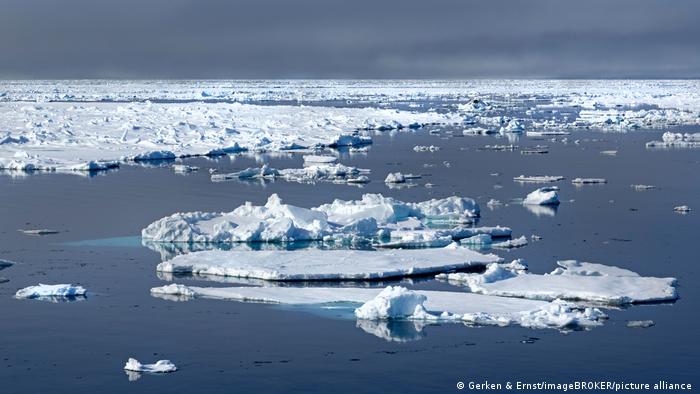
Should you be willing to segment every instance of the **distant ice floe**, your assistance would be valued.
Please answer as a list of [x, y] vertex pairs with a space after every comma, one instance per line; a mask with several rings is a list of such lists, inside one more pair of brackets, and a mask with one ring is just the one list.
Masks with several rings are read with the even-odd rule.
[[633, 321], [628, 321], [626, 325], [627, 327], [634, 328], [647, 328], [651, 327], [655, 325], [655, 322], [652, 320], [637, 320]]
[[177, 164], [179, 165], [173, 165], [172, 167], [174, 172], [177, 173], [184, 174], [197, 171], [200, 169], [198, 167], [185, 165], [181, 165]]
[[700, 133], [679, 133], [665, 132], [662, 136], [662, 141], [651, 141], [646, 143], [646, 148], [693, 148], [700, 147]]
[[442, 149], [438, 146], [432, 145], [427, 146], [423, 145], [418, 145], [413, 147], [414, 152], [436, 152]]
[[389, 236], [391, 231], [409, 227], [414, 230], [423, 229], [428, 223], [440, 223], [451, 224], [470, 223], [481, 213], [478, 204], [472, 199], [454, 196], [442, 199], [436, 199], [415, 203], [404, 202], [377, 194], [364, 194], [361, 200], [350, 201], [338, 200], [310, 209], [286, 204], [274, 193], [262, 207], [247, 203], [227, 213], [211, 213], [201, 212], [177, 213], [154, 222], [141, 231], [144, 240], [160, 242], [195, 243], [276, 242], [314, 241], [345, 242], [360, 239], [371, 239]]
[[[151, 294], [165, 299], [184, 300], [199, 298], [207, 298], [246, 302], [326, 306], [353, 304], [359, 305], [354, 312], [360, 321], [376, 321], [411, 320], [429, 323], [458, 322], [476, 325], [494, 325], [498, 326], [519, 325], [532, 328], [548, 328], [569, 329], [594, 327], [600, 325], [605, 316], [598, 308], [581, 307], [559, 300], [552, 302], [486, 296], [463, 292], [429, 291], [418, 290], [414, 291], [398, 286], [383, 289], [316, 287], [307, 288], [285, 287], [251, 287], [207, 288], [173, 284], [151, 289]], [[392, 337], [384, 330], [380, 330], [382, 337]], [[366, 329], [371, 333], [377, 332], [373, 329]]]
[[683, 206], [677, 206], [673, 208], [674, 212], [682, 214], [686, 214], [691, 212], [692, 210], [689, 206], [685, 205], [681, 205]]
[[560, 202], [558, 192], [559, 188], [554, 186], [549, 187], [543, 187], [535, 190], [527, 195], [523, 201], [523, 204], [528, 205], [558, 205]]
[[305, 162], [305, 166], [301, 168], [275, 169], [264, 165], [258, 168], [254, 167], [233, 173], [221, 174], [216, 173], [211, 175], [211, 181], [218, 182], [232, 180], [270, 180], [281, 179], [292, 182], [312, 184], [318, 182], [326, 182], [356, 184], [361, 184], [368, 183], [371, 179], [366, 175], [370, 174], [370, 170], [347, 166], [341, 164], [328, 162]]
[[40, 284], [36, 286], [31, 286], [18, 290], [15, 295], [16, 298], [25, 299], [40, 299], [63, 298], [85, 297], [86, 289], [81, 286], [75, 286], [68, 284], [62, 284], [52, 285]]
[[656, 189], [656, 186], [652, 185], [636, 184], [630, 185], [632, 189], [633, 189], [637, 191], [651, 190]]
[[522, 247], [528, 244], [527, 238], [525, 236], [521, 236], [521, 237], [510, 240], [502, 241], [503, 242], [492, 243], [491, 247], [499, 249], [510, 249]]
[[541, 176], [530, 176], [521, 175], [513, 178], [513, 180], [517, 182], [528, 183], [548, 183], [560, 181], [566, 178], [562, 176], [549, 176], [545, 175]]
[[18, 231], [28, 235], [48, 235], [57, 234], [61, 231], [49, 229], [19, 229]]
[[420, 175], [410, 174], [404, 174], [400, 172], [394, 173], [389, 173], [385, 179], [384, 182], [388, 184], [401, 184], [405, 183], [410, 180], [419, 179], [422, 177]]
[[[151, 364], [142, 364], [137, 360], [133, 358], [129, 358], [124, 367], [124, 371], [139, 373], [169, 373], [177, 371], [178, 368], [169, 360], [159, 360], [155, 363]], [[129, 380], [136, 380], [140, 377], [137, 375], [133, 376], [129, 374]]]
[[607, 183], [607, 180], [603, 178], [576, 178], [571, 181], [574, 185], [596, 184], [603, 184]]
[[412, 276], [485, 266], [486, 264], [502, 261], [499, 257], [492, 254], [484, 255], [468, 249], [451, 246], [444, 248], [380, 251], [352, 250], [315, 250], [311, 249], [292, 251], [224, 251], [218, 250], [195, 252], [177, 256], [171, 260], [160, 263], [156, 271], [165, 273], [225, 276], [281, 281], [348, 280], [372, 280]]
[[437, 278], [468, 287], [472, 292], [486, 295], [544, 300], [562, 299], [572, 301], [583, 301], [608, 305], [623, 305], [627, 304], [670, 301], [677, 299], [676, 278], [643, 277], [632, 271], [612, 266], [568, 260], [558, 262], [559, 267], [550, 273], [543, 275], [531, 274], [527, 272], [527, 267], [518, 261], [508, 264], [491, 263], [483, 274], [453, 273], [439, 274]]
[[10, 130], [14, 133], [1, 138], [4, 143], [0, 145], [0, 169], [34, 171], [95, 171], [118, 167], [120, 162], [155, 160], [171, 160], [184, 157], [221, 155], [243, 151], [279, 151], [328, 146], [357, 146], [372, 143], [371, 137], [363, 134], [371, 130], [389, 130], [420, 127], [429, 124], [459, 124], [462, 120], [460, 115], [429, 112], [412, 112], [373, 108], [349, 108], [277, 105], [273, 106], [233, 103], [169, 103], [135, 102], [122, 103], [100, 102], [91, 103], [59, 102], [33, 103], [0, 101], [0, 130]]

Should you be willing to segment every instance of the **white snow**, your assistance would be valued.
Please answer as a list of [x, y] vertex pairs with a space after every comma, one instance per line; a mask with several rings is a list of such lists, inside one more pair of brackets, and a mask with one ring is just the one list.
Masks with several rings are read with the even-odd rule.
[[169, 360], [159, 360], [155, 363], [151, 364], [142, 364], [137, 360], [133, 358], [129, 358], [124, 367], [125, 370], [130, 371], [136, 372], [155, 373], [168, 373], [176, 371], [177, 367]]
[[312, 287], [308, 288], [286, 287], [251, 287], [207, 288], [173, 284], [151, 289], [152, 295], [168, 299], [185, 300], [199, 297], [234, 301], [324, 306], [348, 303], [362, 304], [357, 312], [362, 319], [407, 319], [431, 322], [460, 322], [472, 324], [505, 326], [514, 324], [534, 328], [584, 328], [600, 325], [604, 314], [596, 308], [582, 308], [561, 301], [549, 302], [511, 298], [493, 297], [463, 292], [429, 291], [418, 290], [414, 291], [399, 287], [391, 287], [387, 289], [365, 288]]
[[[227, 213], [209, 213], [201, 212], [177, 213], [154, 222], [142, 230], [142, 238], [149, 241], [168, 242], [201, 243], [262, 242], [286, 242], [356, 237], [373, 238], [386, 231], [388, 225], [411, 219], [428, 222], [453, 223], [465, 223], [480, 215], [479, 206], [473, 199], [453, 196], [442, 199], [434, 199], [417, 203], [408, 203], [378, 194], [364, 194], [361, 200], [347, 201], [337, 199], [332, 203], [309, 209], [282, 203], [278, 195], [272, 194], [264, 206], [257, 206], [247, 203]], [[456, 231], [471, 235], [470, 230], [457, 227]], [[419, 230], [425, 226], [419, 222], [415, 222]], [[501, 228], [493, 231], [509, 231], [510, 229]]]
[[634, 272], [616, 267], [568, 260], [558, 262], [559, 267], [549, 274], [542, 275], [530, 274], [520, 268], [516, 269], [502, 264], [490, 264], [484, 274], [452, 273], [437, 275], [438, 279], [447, 280], [451, 283], [467, 286], [472, 292], [487, 295], [545, 300], [564, 299], [574, 301], [583, 301], [614, 305], [651, 302], [670, 301], [677, 299], [676, 278], [643, 277]]
[[86, 293], [86, 289], [81, 286], [75, 286], [68, 284], [62, 284], [52, 285], [40, 284], [36, 286], [31, 286], [18, 290], [15, 295], [16, 298], [23, 298], [27, 299], [55, 297], [67, 297], [84, 296]]
[[557, 205], [560, 203], [558, 193], [558, 187], [543, 187], [534, 191], [527, 195], [525, 199], [523, 200], [523, 204], [528, 205]]
[[465, 248], [451, 246], [443, 248], [381, 251], [349, 250], [319, 250], [309, 249], [293, 251], [226, 251], [216, 250], [196, 252], [178, 256], [168, 261], [158, 264], [157, 271], [166, 273], [226, 276], [281, 281], [318, 280], [371, 280], [428, 274], [481, 266], [502, 260], [494, 254], [485, 255]]
[[566, 179], [562, 176], [550, 176], [546, 175], [538, 176], [531, 176], [519, 175], [521, 176], [513, 177], [514, 181], [518, 182], [529, 183], [547, 183], [560, 181]]

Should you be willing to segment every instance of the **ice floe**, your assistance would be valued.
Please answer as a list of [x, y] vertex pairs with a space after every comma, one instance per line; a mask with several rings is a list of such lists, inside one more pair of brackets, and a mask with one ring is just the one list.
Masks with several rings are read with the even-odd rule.
[[361, 184], [368, 183], [370, 170], [347, 166], [337, 163], [305, 162], [305, 166], [301, 168], [275, 169], [264, 165], [258, 168], [254, 167], [233, 173], [221, 174], [216, 173], [211, 175], [212, 182], [218, 182], [230, 180], [247, 180], [251, 179], [262, 180], [270, 180], [281, 179], [292, 182], [305, 183], [327, 182], [340, 183]]
[[[413, 229], [420, 229], [425, 226], [419, 222], [447, 224], [471, 223], [480, 213], [478, 204], [472, 199], [454, 196], [441, 199], [434, 199], [417, 203], [408, 203], [378, 194], [364, 194], [361, 200], [350, 201], [338, 200], [310, 209], [284, 204], [277, 195], [271, 195], [265, 205], [257, 206], [247, 203], [227, 213], [211, 213], [201, 212], [177, 213], [154, 222], [141, 231], [144, 240], [163, 242], [198, 243], [271, 242], [285, 242], [323, 240], [344, 240], [361, 237], [369, 239], [378, 237], [400, 227], [397, 223], [411, 219], [415, 221]], [[471, 235], [468, 228], [457, 227], [455, 231]]]
[[665, 132], [662, 136], [662, 141], [651, 141], [646, 143], [646, 147], [651, 148], [691, 148], [700, 147], [700, 133], [681, 133]]
[[522, 247], [528, 244], [527, 238], [525, 236], [521, 236], [521, 237], [509, 240], [498, 242], [491, 245], [494, 248], [505, 249], [509, 249]]
[[481, 294], [506, 297], [514, 297], [543, 300], [563, 299], [573, 301], [583, 301], [611, 305], [671, 301], [677, 299], [676, 278], [643, 277], [632, 271], [612, 266], [568, 260], [558, 262], [559, 267], [549, 274], [541, 275], [528, 273], [521, 264], [515, 266], [495, 263], [488, 266], [484, 274], [454, 273], [438, 274], [437, 278], [468, 287], [470, 291]]
[[674, 212], [684, 214], [686, 214], [692, 211], [692, 210], [689, 206], [685, 205], [681, 205], [683, 206], [677, 206], [673, 208]]
[[385, 179], [384, 183], [391, 184], [400, 184], [405, 183], [410, 180], [422, 178], [420, 175], [410, 174], [404, 174], [400, 172], [394, 173], [389, 173]]
[[640, 191], [656, 189], [656, 186], [652, 185], [636, 184], [631, 185], [631, 187], [635, 190]]
[[315, 250], [311, 249], [294, 251], [226, 251], [216, 250], [197, 252], [181, 255], [157, 265], [157, 271], [176, 274], [189, 274], [212, 275], [262, 279], [276, 281], [350, 280], [372, 280], [412, 276], [478, 267], [502, 260], [497, 256], [492, 254], [484, 255], [471, 250], [452, 246], [444, 248], [380, 251], [352, 250]]
[[627, 327], [634, 328], [647, 328], [651, 327], [655, 325], [655, 322], [652, 320], [635, 320], [631, 321], [628, 321], [626, 324]]
[[477, 325], [495, 325], [499, 326], [518, 325], [534, 328], [585, 328], [600, 325], [605, 315], [597, 308], [584, 308], [558, 300], [554, 302], [485, 296], [471, 293], [438, 291], [410, 290], [400, 287], [390, 287], [386, 289], [315, 287], [307, 288], [285, 287], [231, 287], [227, 288], [195, 287], [178, 284], [172, 284], [151, 289], [151, 294], [165, 299], [184, 300], [200, 298], [207, 298], [246, 302], [325, 306], [351, 303], [360, 305], [356, 313], [361, 320], [379, 321], [383, 320], [404, 319], [429, 322], [459, 322]]
[[528, 194], [524, 200], [523, 199], [523, 204], [528, 205], [556, 205], [560, 204], [558, 192], [559, 188], [553, 186], [551, 187], [543, 187], [536, 190]]
[[173, 165], [173, 171], [176, 173], [184, 174], [196, 171], [199, 169], [198, 167], [185, 165]]
[[566, 179], [562, 176], [549, 176], [545, 175], [541, 176], [531, 176], [519, 175], [521, 176], [513, 177], [514, 181], [518, 182], [527, 183], [548, 183], [560, 181]]
[[603, 178], [576, 178], [571, 181], [574, 185], [595, 184], [603, 184], [607, 183], [607, 180]]
[[155, 363], [151, 364], [142, 364], [137, 360], [133, 358], [129, 358], [124, 367], [124, 370], [136, 372], [147, 373], [166, 373], [175, 372], [178, 368], [169, 360], [159, 360]]
[[20, 229], [18, 231], [28, 235], [47, 235], [58, 234], [59, 232], [58, 230], [48, 229]]
[[56, 297], [70, 297], [85, 296], [87, 290], [81, 286], [75, 286], [68, 284], [62, 284], [52, 285], [40, 284], [36, 286], [31, 286], [18, 290], [15, 295], [16, 298], [31, 299], [38, 299]]
[[436, 152], [440, 150], [439, 146], [432, 145], [428, 146], [422, 145], [418, 145], [413, 147], [413, 150], [417, 152]]

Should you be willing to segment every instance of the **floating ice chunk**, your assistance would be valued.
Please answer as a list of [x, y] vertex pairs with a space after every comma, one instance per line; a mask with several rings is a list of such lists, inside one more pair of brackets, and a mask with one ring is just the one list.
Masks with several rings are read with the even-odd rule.
[[607, 183], [607, 180], [602, 178], [576, 178], [572, 180], [572, 184], [578, 185], [591, 184], [602, 184]]
[[473, 128], [464, 129], [463, 131], [463, 135], [483, 135], [492, 134], [496, 133], [496, 130], [488, 129], [480, 127], [471, 127]]
[[178, 297], [181, 291], [196, 295], [188, 298], [207, 298], [245, 302], [273, 303], [299, 305], [343, 305], [348, 303], [369, 305], [359, 308], [361, 316], [384, 319], [408, 319], [427, 322], [460, 322], [472, 324], [505, 326], [514, 324], [534, 328], [584, 328], [600, 325], [600, 320], [604, 315], [596, 308], [581, 308], [559, 301], [554, 304], [542, 301], [511, 298], [493, 297], [463, 292], [429, 291], [418, 290], [412, 291], [399, 287], [393, 287], [388, 290], [367, 288], [310, 287], [306, 288], [290, 287], [251, 287], [209, 288], [186, 286], [179, 287], [163, 287], [150, 289], [152, 295], [168, 299], [185, 300]]
[[511, 119], [501, 127], [500, 132], [503, 133], [521, 133], [525, 131], [525, 127], [520, 121], [513, 119]]
[[214, 182], [236, 179], [259, 178], [274, 178], [280, 176], [279, 171], [266, 165], [264, 165], [259, 168], [255, 167], [248, 168], [244, 170], [237, 172], [225, 174], [212, 174], [210, 179]]
[[493, 108], [492, 106], [479, 98], [476, 98], [471, 101], [463, 104], [459, 104], [457, 107], [459, 111], [468, 113], [473, 112], [481, 112], [486, 111]]
[[453, 237], [450, 235], [435, 231], [425, 231], [401, 230], [391, 232], [391, 242], [377, 244], [374, 246], [381, 248], [425, 248], [444, 247], [453, 243]]
[[523, 204], [530, 205], [557, 205], [560, 203], [558, 193], [558, 187], [543, 187], [534, 191], [527, 195], [525, 199], [523, 200]]
[[681, 205], [683, 206], [678, 206], [674, 207], [673, 211], [682, 214], [686, 214], [691, 212], [692, 210], [689, 206], [685, 205]]
[[432, 145], [428, 146], [422, 145], [417, 145], [412, 148], [416, 152], [436, 152], [440, 150], [439, 146]]
[[405, 174], [398, 172], [394, 173], [389, 173], [385, 179], [385, 183], [404, 183], [408, 180], [421, 178], [421, 176], [419, 175], [409, 174]]
[[530, 183], [547, 183], [560, 181], [566, 178], [562, 176], [549, 176], [545, 175], [541, 176], [529, 176], [522, 175], [513, 178], [515, 182]]
[[46, 229], [20, 229], [18, 231], [28, 235], [45, 235], [58, 234], [59, 232], [58, 230]]
[[651, 190], [656, 188], [656, 186], [652, 185], [637, 184], [633, 184], [632, 186], [631, 184], [631, 188], [638, 191]]
[[36, 286], [31, 286], [18, 290], [15, 295], [16, 298], [34, 299], [35, 298], [62, 297], [68, 297], [85, 296], [87, 290], [81, 286], [75, 286], [68, 284], [62, 284], [52, 285], [40, 284]]
[[167, 360], [160, 360], [153, 364], [142, 364], [137, 360], [133, 358], [129, 358], [124, 367], [125, 370], [129, 371], [147, 373], [167, 373], [174, 372], [178, 369], [171, 361]]
[[304, 155], [303, 160], [305, 164], [309, 163], [310, 164], [329, 164], [337, 162], [337, 157], [333, 156], [323, 155]]
[[691, 148], [700, 147], [700, 133], [688, 133], [684, 134], [680, 133], [665, 132], [662, 136], [662, 141], [652, 141], [645, 144], [647, 148], [661, 147], [662, 148]]
[[173, 165], [172, 167], [174, 172], [183, 174], [193, 172], [199, 170], [199, 167], [184, 165]]
[[568, 135], [571, 133], [567, 131], [548, 130], [544, 130], [546, 131], [529, 131], [525, 134], [529, 137], [534, 137], [553, 136]]
[[633, 321], [628, 321], [626, 325], [627, 327], [634, 328], [647, 328], [651, 327], [655, 325], [655, 322], [652, 320], [637, 320]]
[[447, 248], [381, 251], [347, 250], [252, 251], [223, 251], [219, 250], [196, 252], [178, 256], [157, 266], [157, 271], [176, 274], [193, 274], [227, 276], [280, 281], [317, 280], [372, 280], [420, 275], [481, 266], [501, 260], [498, 256], [492, 254], [486, 255], [462, 248]]
[[403, 318], [409, 318], [415, 316], [421, 316], [427, 313], [422, 304], [427, 300], [426, 296], [399, 286], [389, 286], [383, 290], [373, 299], [364, 303], [361, 307], [355, 309], [354, 314], [358, 319], [375, 320], [381, 320]]
[[[573, 301], [584, 301], [615, 305], [651, 302], [672, 301], [677, 298], [675, 278], [642, 277], [632, 271], [596, 264], [566, 261], [558, 263], [561, 266], [548, 275], [529, 274], [524, 271], [512, 272], [497, 280], [482, 279], [485, 274], [454, 273], [438, 275], [437, 279], [445, 279], [452, 283], [465, 285], [473, 292], [487, 295], [545, 300], [563, 299]], [[490, 265], [485, 272], [502, 268], [497, 265]]]
[[613, 156], [617, 155], [618, 150], [605, 150], [600, 152], [602, 155]]
[[478, 247], [490, 246], [492, 242], [492, 237], [488, 234], [478, 234], [473, 236], [465, 238], [460, 240], [460, 244], [465, 246]]
[[549, 150], [547, 146], [538, 146], [540, 145], [533, 147], [528, 147], [524, 148], [521, 150], [521, 154], [525, 155], [536, 154], [546, 154], [550, 151]]
[[501, 242], [491, 244], [493, 248], [507, 249], [516, 248], [522, 247], [527, 245], [528, 243], [527, 239], [524, 235], [520, 237], [515, 239], [503, 241]]
[[487, 206], [491, 209], [492, 209], [501, 205], [503, 204], [498, 200], [492, 198], [487, 202]]

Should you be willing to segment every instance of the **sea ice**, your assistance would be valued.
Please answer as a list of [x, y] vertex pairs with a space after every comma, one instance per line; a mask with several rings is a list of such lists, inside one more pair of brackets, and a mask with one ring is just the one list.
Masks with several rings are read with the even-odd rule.
[[528, 205], [557, 205], [560, 203], [558, 193], [559, 187], [543, 187], [534, 191], [527, 195], [525, 199], [523, 200], [523, 204]]
[[174, 172], [177, 173], [183, 174], [193, 172], [198, 170], [199, 168], [194, 166], [182, 165], [173, 165], [173, 168], [172, 166]]
[[176, 371], [177, 367], [169, 360], [160, 360], [153, 364], [142, 364], [137, 360], [133, 358], [129, 358], [124, 367], [124, 369], [128, 371], [150, 373], [168, 373]]
[[677, 297], [675, 278], [643, 277], [632, 271], [612, 266], [568, 260], [558, 262], [559, 267], [549, 274], [542, 275], [530, 274], [523, 269], [496, 263], [489, 265], [484, 274], [450, 273], [437, 275], [438, 279], [446, 280], [452, 283], [466, 286], [473, 292], [481, 294], [506, 297], [514, 297], [552, 301], [556, 299], [591, 302], [612, 305], [667, 301], [674, 301]]
[[578, 185], [591, 184], [602, 184], [607, 183], [607, 180], [602, 178], [576, 178], [572, 180], [572, 184]]
[[493, 297], [463, 292], [429, 291], [418, 290], [413, 291], [400, 287], [391, 287], [387, 289], [367, 288], [310, 287], [306, 288], [290, 287], [249, 287], [209, 288], [185, 286], [178, 283], [151, 289], [151, 295], [168, 299], [183, 300], [198, 298], [207, 298], [245, 302], [272, 303], [298, 305], [343, 305], [348, 303], [361, 304], [358, 314], [364, 319], [408, 319], [430, 322], [459, 322], [478, 325], [495, 325], [499, 326], [518, 325], [534, 328], [585, 328], [600, 325], [600, 320], [606, 316], [597, 308], [583, 308], [559, 300], [552, 302], [511, 298]]
[[491, 244], [492, 248], [509, 249], [522, 247], [528, 244], [527, 238], [524, 236], [520, 236], [522, 237]]
[[432, 145], [428, 146], [420, 145], [416, 145], [418, 146], [414, 146], [413, 150], [417, 152], [436, 152], [440, 150], [439, 146]]
[[545, 175], [541, 176], [529, 176], [522, 175], [513, 178], [515, 182], [532, 183], [547, 183], [560, 181], [566, 178], [562, 176], [549, 176]]
[[692, 211], [692, 210], [689, 206], [685, 205], [681, 205], [683, 206], [678, 206], [674, 207], [673, 211], [679, 213], [683, 214], [686, 214]]
[[636, 184], [631, 185], [631, 187], [635, 190], [640, 191], [647, 190], [651, 190], [656, 188], [656, 186], [652, 185]]
[[85, 296], [87, 290], [81, 286], [75, 286], [68, 284], [62, 284], [52, 285], [40, 284], [36, 286], [31, 286], [18, 290], [15, 295], [16, 298], [34, 299], [37, 298], [62, 297], [68, 297]]
[[662, 136], [662, 141], [651, 141], [646, 144], [646, 148], [654, 148], [658, 147], [665, 148], [689, 148], [700, 147], [700, 133], [685, 133], [687, 134], [679, 133], [665, 132]]
[[59, 232], [58, 230], [46, 229], [21, 229], [17, 231], [19, 231], [25, 234], [30, 235], [45, 235], [58, 234]]
[[405, 174], [398, 172], [394, 173], [389, 173], [385, 179], [385, 183], [389, 184], [400, 183], [404, 183], [408, 180], [421, 178], [421, 176], [419, 175], [409, 174]]
[[276, 281], [331, 280], [371, 280], [421, 275], [482, 266], [502, 260], [494, 254], [485, 255], [465, 248], [450, 246], [444, 248], [380, 251], [352, 250], [315, 250], [311, 249], [292, 251], [224, 251], [218, 250], [195, 252], [178, 256], [168, 261], [158, 264], [156, 271], [177, 274], [193, 274], [253, 278]]
[[627, 327], [634, 328], [647, 328], [651, 327], [655, 325], [655, 322], [652, 320], [636, 320], [632, 321], [628, 321], [626, 325]]

